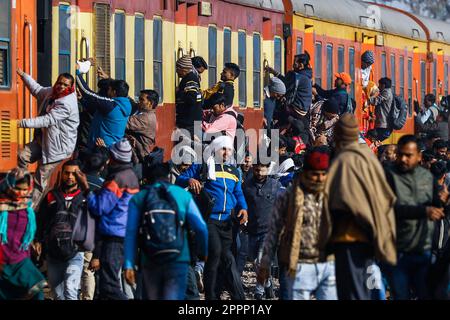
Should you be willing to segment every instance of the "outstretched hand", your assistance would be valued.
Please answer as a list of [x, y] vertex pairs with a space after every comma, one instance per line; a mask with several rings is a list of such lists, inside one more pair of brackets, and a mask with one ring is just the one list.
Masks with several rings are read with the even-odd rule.
[[25, 73], [21, 68], [17, 68], [17, 74], [21, 77], [22, 77], [26, 74]]

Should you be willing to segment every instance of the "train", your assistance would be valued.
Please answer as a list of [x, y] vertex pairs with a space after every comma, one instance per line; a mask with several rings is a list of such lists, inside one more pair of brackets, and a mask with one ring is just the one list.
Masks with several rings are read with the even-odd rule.
[[[450, 27], [448, 23], [418, 16], [390, 6], [354, 0], [134, 0], [0, 0], [0, 173], [17, 166], [17, 152], [33, 138], [33, 130], [18, 129], [14, 120], [37, 115], [38, 105], [14, 72], [19, 67], [37, 79], [43, 85], [51, 86], [62, 72], [75, 73], [76, 60], [93, 56], [110, 77], [126, 80], [130, 86], [130, 96], [136, 97], [141, 89], [150, 88], [157, 90], [161, 96], [157, 114], [158, 123], [157, 144], [166, 149], [166, 157], [170, 156], [171, 136], [175, 123], [175, 91], [178, 81], [175, 72], [175, 61], [182, 55], [203, 56], [210, 68], [202, 75], [202, 90], [210, 87], [217, 81], [225, 63], [231, 61], [240, 65], [241, 74], [235, 84], [234, 107], [245, 115], [245, 127], [257, 129], [262, 127], [264, 87], [268, 82], [263, 69], [267, 64], [284, 73], [291, 69], [296, 54], [306, 51], [310, 54], [314, 81], [325, 88], [332, 88], [334, 72], [348, 72], [354, 80], [349, 91], [357, 103], [356, 114], [362, 126], [361, 54], [366, 50], [374, 51], [376, 58], [371, 77], [375, 82], [384, 75], [392, 78], [394, 91], [408, 102], [409, 109], [407, 122], [404, 128], [392, 134], [387, 143], [395, 143], [402, 134], [414, 133], [413, 100], [421, 102], [426, 93], [434, 93], [437, 97], [449, 95]], [[85, 76], [91, 88], [96, 88], [97, 74], [92, 71]]]

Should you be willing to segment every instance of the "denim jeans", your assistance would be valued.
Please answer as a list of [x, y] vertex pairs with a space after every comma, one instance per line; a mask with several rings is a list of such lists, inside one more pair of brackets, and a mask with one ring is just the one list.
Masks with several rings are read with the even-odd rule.
[[287, 271], [287, 267], [283, 265], [279, 264], [279, 285], [280, 283], [279, 296], [280, 300], [292, 300], [293, 296], [293, 290], [292, 292], [294, 281], [295, 279], [289, 276]]
[[128, 300], [127, 294], [123, 293], [120, 275], [123, 263], [124, 256], [123, 253], [123, 240], [115, 239], [104, 239], [102, 242], [100, 257], [99, 284], [99, 298], [103, 300], [107, 299], [116, 300]]
[[[421, 300], [430, 299], [427, 283], [427, 275], [431, 265], [431, 251], [427, 251], [421, 254], [411, 253], [405, 253], [399, 252], [398, 257], [397, 266], [384, 265], [383, 269], [391, 289], [392, 295], [394, 300], [409, 300], [416, 297]], [[410, 292], [410, 288], [413, 289], [415, 296], [411, 296]]]
[[[263, 251], [263, 246], [266, 234], [259, 234], [257, 235], [248, 235], [248, 255], [250, 260], [254, 262], [255, 268], [257, 271], [259, 266]], [[272, 283], [271, 271], [269, 278], [265, 284], [256, 282], [255, 293], [263, 295], [265, 291], [264, 288], [266, 287], [270, 287]]]
[[65, 262], [54, 260], [49, 257], [47, 261], [48, 272], [48, 280], [56, 300], [78, 300], [78, 293], [80, 286], [84, 260], [84, 253], [79, 252], [71, 259]]
[[335, 269], [334, 261], [328, 261], [330, 262], [316, 263], [299, 263], [297, 269], [296, 277], [293, 286], [293, 300], [310, 300], [313, 293], [318, 300], [337, 300]]
[[184, 300], [187, 286], [187, 281], [189, 264], [181, 262], [174, 262], [161, 265], [150, 265], [146, 266], [142, 269], [146, 295], [149, 300]]

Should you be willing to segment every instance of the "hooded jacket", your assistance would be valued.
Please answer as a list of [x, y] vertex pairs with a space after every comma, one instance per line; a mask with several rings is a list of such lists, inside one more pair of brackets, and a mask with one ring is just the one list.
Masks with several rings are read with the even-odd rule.
[[287, 98], [294, 94], [295, 89], [296, 85], [296, 78], [298, 77], [299, 81], [297, 91], [297, 93], [293, 99], [292, 106], [304, 111], [308, 111], [312, 103], [312, 69], [306, 68], [308, 69], [303, 69], [298, 72], [293, 71], [289, 71], [285, 76], [280, 75], [276, 76], [285, 83], [286, 89], [286, 98]]
[[79, 117], [78, 101], [75, 92], [64, 97], [57, 99], [49, 106], [52, 91], [52, 87], [45, 88], [40, 85], [29, 75], [24, 75], [23, 79], [25, 84], [29, 89], [32, 95], [37, 98], [40, 112], [40, 116], [33, 118], [20, 120], [20, 126], [23, 128], [29, 128], [42, 129], [41, 141], [42, 153], [42, 160], [44, 164], [52, 163], [64, 160], [70, 157], [74, 151], [77, 140], [78, 128], [80, 122]]
[[384, 88], [377, 97], [370, 98], [370, 103], [375, 106], [375, 116], [376, 114], [375, 127], [378, 128], [389, 128], [388, 118], [393, 104], [394, 97], [391, 88]]

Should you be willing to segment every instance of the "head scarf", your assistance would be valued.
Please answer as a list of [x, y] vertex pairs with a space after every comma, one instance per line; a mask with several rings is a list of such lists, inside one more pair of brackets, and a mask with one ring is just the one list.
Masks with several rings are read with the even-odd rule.
[[[22, 239], [21, 250], [27, 250], [34, 237], [36, 230], [36, 222], [34, 210], [32, 208], [30, 199], [33, 188], [33, 179], [30, 173], [22, 169], [17, 168], [10, 171], [0, 183], [0, 243], [5, 244], [9, 241], [7, 240], [8, 224], [8, 218], [9, 212], [25, 209], [27, 210], [28, 221], [25, 233]], [[26, 177], [29, 177], [30, 185], [27, 194], [24, 196], [20, 196], [15, 189], [17, 181], [21, 180]]]
[[216, 162], [215, 161], [215, 153], [220, 150], [224, 148], [234, 150], [234, 146], [233, 141], [229, 136], [221, 136], [216, 138], [215, 138], [211, 143], [205, 150], [205, 157], [207, 157], [208, 177], [209, 180], [216, 180], [215, 167]]

